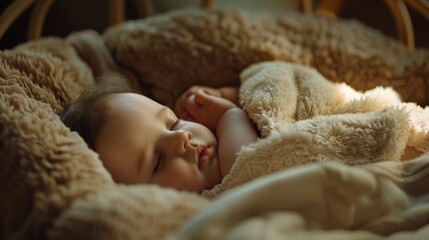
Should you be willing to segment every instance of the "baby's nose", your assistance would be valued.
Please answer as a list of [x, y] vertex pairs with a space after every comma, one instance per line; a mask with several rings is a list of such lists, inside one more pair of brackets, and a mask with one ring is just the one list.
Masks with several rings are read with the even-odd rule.
[[173, 146], [176, 152], [176, 154], [180, 155], [184, 155], [186, 152], [187, 145], [190, 145], [192, 137], [193, 137], [191, 132], [182, 130], [177, 130], [173, 132], [171, 142], [175, 145]]

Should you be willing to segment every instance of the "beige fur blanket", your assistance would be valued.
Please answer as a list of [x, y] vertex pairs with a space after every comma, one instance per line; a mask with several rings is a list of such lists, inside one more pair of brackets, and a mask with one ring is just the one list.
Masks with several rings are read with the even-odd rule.
[[[114, 27], [101, 36], [93, 33], [83, 33], [83, 39], [76, 35], [63, 39], [44, 39], [24, 44], [14, 49], [0, 52], [0, 239], [171, 239], [268, 238], [327, 238], [420, 239], [428, 233], [428, 156], [408, 162], [400, 162], [399, 158], [408, 139], [409, 144], [426, 151], [426, 110], [411, 104], [400, 104], [394, 91], [382, 88], [364, 93], [357, 92], [343, 84], [333, 85], [325, 80], [344, 81], [356, 88], [370, 88], [375, 85], [391, 85], [406, 98], [423, 104], [428, 102], [426, 83], [429, 78], [428, 52], [424, 50], [409, 51], [397, 42], [355, 22], [335, 21], [292, 14], [277, 17], [230, 11], [183, 10]], [[195, 193], [181, 192], [150, 185], [127, 186], [115, 184], [96, 154], [88, 148], [81, 138], [62, 124], [57, 114], [96, 81], [95, 77], [110, 71], [135, 74], [135, 79], [145, 91], [167, 104], [193, 83], [214, 86], [229, 84], [240, 85], [239, 74], [242, 82], [241, 95], [242, 104], [264, 135], [261, 141], [242, 150], [229, 176], [218, 186], [204, 193], [209, 199]], [[275, 59], [289, 62], [268, 62], [246, 68], [253, 63]], [[311, 91], [313, 80], [319, 83], [317, 91]], [[316, 164], [290, 168], [310, 162]], [[345, 166], [350, 165], [370, 164], [358, 167]], [[261, 176], [277, 171], [266, 178]]]
[[201, 211], [169, 239], [277, 239], [356, 239], [378, 240], [382, 239], [399, 240], [413, 239], [424, 240], [429, 236], [429, 194], [426, 187], [429, 182], [429, 155], [408, 162], [383, 162], [357, 167], [349, 167], [328, 163], [303, 166], [267, 176], [222, 195]]
[[424, 109], [412, 103], [401, 103], [399, 95], [390, 88], [379, 87], [362, 93], [356, 91], [343, 83], [331, 83], [315, 70], [304, 66], [282, 62], [262, 62], [246, 69], [241, 73], [240, 102], [245, 110], [258, 127], [264, 139], [243, 148], [230, 172], [219, 185], [203, 194], [213, 197], [226, 190], [281, 169], [317, 162], [338, 162], [350, 165], [359, 165], [386, 160], [399, 161], [407, 143], [423, 152], [429, 151], [428, 135], [429, 131], [429, 107]]

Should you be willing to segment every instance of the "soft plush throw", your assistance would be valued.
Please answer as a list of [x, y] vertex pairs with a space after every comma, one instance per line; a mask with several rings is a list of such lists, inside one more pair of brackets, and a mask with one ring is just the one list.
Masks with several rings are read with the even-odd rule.
[[386, 160], [393, 161], [399, 161], [409, 138], [412, 138], [411, 144], [423, 153], [429, 150], [429, 143], [426, 139], [429, 132], [429, 108], [424, 109], [414, 104], [402, 104], [397, 94], [390, 88], [378, 88], [362, 93], [356, 91], [344, 84], [330, 82], [313, 69], [299, 65], [282, 62], [266, 62], [257, 64], [246, 69], [241, 73], [240, 101], [249, 116], [258, 126], [264, 139], [243, 148], [229, 174], [224, 178], [223, 182], [205, 193], [211, 196], [216, 195], [225, 190], [278, 170], [314, 162], [324, 162], [328, 161], [339, 162], [349, 165], [359, 165]]
[[[75, 33], [63, 39], [46, 38], [0, 52], [0, 239], [241, 239], [326, 238], [418, 239], [428, 234], [428, 155], [405, 163], [398, 160], [406, 143], [426, 152], [427, 111], [411, 103], [402, 105], [396, 93], [388, 87], [361, 93], [343, 84], [335, 85], [327, 81], [344, 82], [358, 90], [367, 90], [379, 85], [393, 87], [406, 101], [428, 104], [426, 83], [429, 79], [428, 50], [409, 51], [399, 43], [356, 22], [332, 20], [289, 13], [279, 16], [224, 10], [207, 11], [186, 9], [112, 27], [101, 36], [94, 32]], [[195, 84], [217, 86], [242, 84], [240, 95], [242, 104], [263, 135], [261, 141], [242, 149], [234, 167], [221, 184], [201, 194], [177, 191], [147, 184], [128, 186], [114, 183], [95, 152], [91, 151], [80, 137], [62, 124], [57, 114], [97, 81], [97, 76], [113, 73], [127, 76], [126, 83], [169, 106], [184, 90]], [[283, 60], [252, 65], [268, 60]], [[319, 91], [310, 91], [317, 84]]]
[[249, 239], [253, 240], [262, 239], [351, 239], [382, 240], [380, 239], [399, 240], [413, 239], [424, 240], [429, 234], [429, 210], [427, 185], [429, 181], [429, 157], [425, 156], [409, 162], [390, 162], [386, 161], [357, 167], [347, 167], [331, 163], [306, 165], [267, 176], [222, 195], [200, 212], [168, 239]]

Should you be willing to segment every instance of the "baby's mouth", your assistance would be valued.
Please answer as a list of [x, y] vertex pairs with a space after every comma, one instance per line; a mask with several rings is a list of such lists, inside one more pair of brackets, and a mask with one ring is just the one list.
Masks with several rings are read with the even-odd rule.
[[211, 151], [210, 147], [203, 147], [198, 149], [198, 168], [201, 169], [204, 164], [209, 160], [212, 155], [212, 149]]

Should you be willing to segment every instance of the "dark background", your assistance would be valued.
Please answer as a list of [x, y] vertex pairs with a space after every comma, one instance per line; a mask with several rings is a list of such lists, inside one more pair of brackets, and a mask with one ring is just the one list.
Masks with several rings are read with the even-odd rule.
[[[106, 5], [107, 1], [103, 0], [88, 0], [84, 1], [66, 0], [56, 0], [51, 7], [45, 20], [43, 31], [43, 36], [58, 36], [63, 37], [67, 35], [71, 32], [91, 28], [101, 33], [107, 26], [107, 10]], [[388, 9], [382, 0], [346, 0], [340, 15], [342, 18], [351, 19], [349, 18], [357, 19], [369, 26], [380, 30], [386, 34], [396, 38], [396, 29], [394, 24], [394, 20]], [[19, 17], [0, 40], [0, 50], [11, 48], [18, 44], [26, 41], [28, 24], [32, 8], [31, 6], [21, 17]], [[414, 26], [416, 47], [422, 47], [429, 48], [429, 21], [416, 13], [413, 9], [409, 8], [410, 13]], [[131, 1], [126, 1], [126, 19], [133, 19], [137, 18], [137, 14], [134, 6]], [[14, 0], [0, 0], [0, 12], [1, 12]]]

